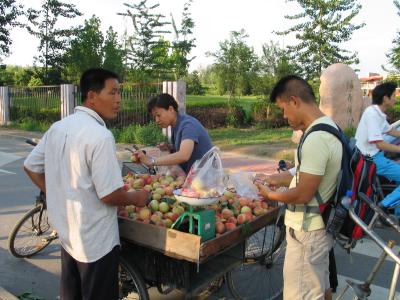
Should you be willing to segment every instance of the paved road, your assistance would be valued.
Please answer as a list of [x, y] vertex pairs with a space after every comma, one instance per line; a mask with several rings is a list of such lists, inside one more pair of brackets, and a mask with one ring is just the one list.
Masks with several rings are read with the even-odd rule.
[[[23, 172], [22, 167], [23, 160], [32, 148], [24, 142], [24, 133], [0, 129], [0, 258], [0, 285], [16, 295], [29, 292], [50, 300], [57, 299], [60, 270], [59, 262], [60, 254], [58, 242], [54, 242], [41, 253], [30, 259], [17, 259], [8, 254], [7, 239], [8, 235], [14, 224], [25, 212], [31, 208], [37, 191]], [[364, 280], [381, 252], [370, 240], [366, 239], [360, 243], [350, 256], [336, 246], [336, 252], [340, 283], [341, 288], [346, 278], [352, 278], [356, 280]], [[275, 169], [276, 162], [248, 157], [239, 157], [232, 154], [224, 154], [225, 166], [229, 166], [234, 171], [250, 169], [272, 173]], [[385, 299], [393, 268], [393, 263], [388, 258], [376, 279], [370, 299]], [[153, 289], [151, 293], [153, 299], [180, 299], [181, 295], [177, 292], [166, 296], [161, 296]], [[225, 286], [214, 296], [209, 299], [231, 299]], [[400, 239], [395, 237], [390, 231], [384, 229], [379, 232], [385, 238], [393, 238], [400, 244]], [[344, 299], [352, 299], [348, 296]], [[398, 295], [396, 299], [400, 299]]]

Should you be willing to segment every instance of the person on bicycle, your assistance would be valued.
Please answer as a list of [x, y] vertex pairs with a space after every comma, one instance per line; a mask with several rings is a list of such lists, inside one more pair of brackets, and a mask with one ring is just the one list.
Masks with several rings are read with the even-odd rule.
[[[330, 133], [321, 131], [314, 131], [306, 138], [301, 149], [301, 165], [296, 157], [295, 164], [296, 168], [294, 176], [288, 171], [282, 173], [280, 178], [276, 178], [272, 184], [283, 185], [290, 183], [287, 191], [273, 191], [268, 186], [257, 182], [260, 194], [268, 200], [282, 202], [287, 204], [285, 215], [286, 234], [287, 246], [284, 265], [284, 299], [294, 300], [299, 299], [332, 299], [329, 278], [329, 252], [333, 245], [333, 237], [325, 231], [325, 225], [319, 210], [319, 204], [317, 197], [325, 203], [331, 198], [336, 189], [337, 177], [341, 167], [342, 153], [342, 146], [340, 141]], [[274, 88], [271, 94], [271, 101], [276, 103], [293, 129], [305, 132], [314, 125], [324, 123], [337, 128], [335, 123], [321, 112], [317, 105], [314, 93], [310, 85], [300, 77], [294, 75], [290, 75], [281, 79]], [[309, 212], [305, 207], [315, 207], [315, 210]]]
[[[384, 134], [395, 137], [400, 137], [400, 131], [391, 128], [387, 120], [386, 111], [394, 106], [396, 99], [395, 95], [397, 86], [394, 82], [387, 82], [376, 86], [372, 92], [372, 105], [366, 108], [362, 115], [355, 135], [356, 145], [362, 154], [371, 156], [377, 168], [377, 174], [395, 182], [398, 187], [394, 190], [383, 199], [380, 204], [384, 207], [390, 207], [400, 204], [400, 165], [396, 162], [384, 156], [384, 151], [391, 152], [400, 153], [400, 146], [388, 142], [384, 140]], [[396, 216], [400, 216], [400, 207], [395, 210]]]
[[212, 143], [207, 131], [197, 119], [189, 115], [178, 112], [178, 105], [174, 97], [165, 93], [150, 99], [147, 106], [149, 112], [154, 118], [156, 122], [160, 127], [165, 128], [171, 126], [172, 130], [171, 145], [165, 144], [160, 145], [160, 150], [169, 150], [171, 154], [156, 158], [148, 157], [141, 151], [137, 152], [141, 162], [151, 167], [158, 166], [179, 165], [187, 174], [193, 163], [200, 158], [213, 147]]
[[119, 299], [118, 279], [119, 235], [117, 217], [117, 206], [131, 205], [144, 206], [148, 200], [148, 192], [142, 191], [124, 192], [120, 168], [117, 160], [115, 142], [112, 133], [106, 128], [105, 119], [112, 119], [116, 117], [120, 107], [121, 101], [118, 77], [115, 73], [101, 68], [87, 70], [81, 77], [80, 84], [83, 106], [77, 106], [73, 114], [53, 124], [24, 162], [24, 169], [30, 178], [46, 195], [49, 220], [58, 233], [61, 245], [61, 272], [60, 299]]

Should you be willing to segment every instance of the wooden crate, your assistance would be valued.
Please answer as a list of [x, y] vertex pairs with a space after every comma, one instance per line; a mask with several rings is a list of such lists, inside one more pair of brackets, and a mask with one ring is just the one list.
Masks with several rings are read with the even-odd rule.
[[127, 219], [119, 218], [119, 229], [121, 239], [130, 242], [153, 249], [173, 258], [182, 259], [197, 263], [203, 262], [212, 257], [220, 253], [224, 250], [244, 240], [250, 235], [268, 224], [271, 224], [276, 218], [279, 211], [279, 206], [254, 219], [245, 225], [240, 226], [233, 230], [226, 232], [220, 236], [202, 243], [200, 236], [150, 224], [147, 224]]

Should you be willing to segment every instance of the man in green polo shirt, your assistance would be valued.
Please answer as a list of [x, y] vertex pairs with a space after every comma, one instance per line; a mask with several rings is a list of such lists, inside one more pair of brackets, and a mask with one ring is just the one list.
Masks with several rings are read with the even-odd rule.
[[[260, 194], [269, 200], [282, 202], [288, 205], [291, 209], [286, 209], [285, 218], [287, 246], [284, 267], [284, 299], [290, 300], [301, 299], [332, 299], [329, 281], [329, 252], [333, 245], [333, 237], [326, 233], [324, 222], [320, 213], [305, 212], [305, 206], [314, 206], [318, 208], [319, 204], [315, 196], [319, 193], [323, 202], [327, 202], [332, 196], [336, 188], [337, 176], [340, 170], [342, 155], [342, 145], [336, 137], [325, 131], [313, 131], [305, 140], [301, 149], [301, 165], [296, 156], [296, 172], [293, 177], [288, 171], [282, 174], [281, 182], [290, 182], [289, 189], [284, 192], [271, 191], [266, 185], [258, 184]], [[297, 76], [290, 75], [278, 81], [271, 94], [271, 101], [276, 103], [279, 108], [283, 110], [284, 116], [294, 130], [301, 130], [305, 132], [314, 125], [321, 123], [325, 123], [337, 128], [336, 124], [328, 117], [323, 114], [318, 108], [312, 88], [305, 80]]]

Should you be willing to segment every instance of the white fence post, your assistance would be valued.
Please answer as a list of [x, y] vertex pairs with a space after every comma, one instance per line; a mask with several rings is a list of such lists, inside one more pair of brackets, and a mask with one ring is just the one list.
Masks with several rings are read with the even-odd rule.
[[171, 82], [163, 82], [163, 93], [167, 93], [173, 96], [177, 102], [178, 106], [179, 112], [186, 112], [186, 82], [182, 80], [177, 80], [179, 81]]
[[10, 94], [9, 92], [10, 90], [8, 86], [4, 86], [0, 87], [0, 125], [8, 125], [10, 120], [10, 113], [9, 109], [10, 105]]
[[[167, 93], [173, 96], [176, 101], [177, 101], [178, 105], [178, 111], [182, 113], [186, 113], [186, 82], [182, 80], [179, 80], [174, 82], [166, 81], [163, 82], [163, 93]], [[163, 134], [167, 136], [170, 143], [172, 134], [171, 133], [171, 128], [170, 125], [167, 129], [163, 129]]]
[[75, 86], [71, 84], [62, 84], [61, 86], [60, 84], [61, 104], [61, 119], [62, 119], [73, 113], [74, 109], [76, 105], [75, 90]]

